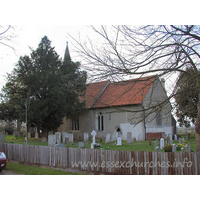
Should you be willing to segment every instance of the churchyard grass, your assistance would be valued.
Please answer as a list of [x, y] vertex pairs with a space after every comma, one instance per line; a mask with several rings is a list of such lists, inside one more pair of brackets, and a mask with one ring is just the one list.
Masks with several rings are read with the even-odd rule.
[[76, 173], [66, 172], [66, 171], [54, 169], [46, 168], [31, 166], [19, 164], [18, 163], [8, 162], [6, 168], [6, 170], [11, 170], [18, 174], [27, 175], [82, 175], [84, 174]]
[[[154, 150], [154, 140], [151, 141], [151, 145], [149, 145], [149, 141], [145, 141], [137, 142], [139, 141], [133, 142], [131, 143], [133, 144], [128, 144], [127, 141], [122, 141], [122, 146], [117, 146], [116, 143], [117, 142], [105, 143], [105, 141], [100, 142], [100, 140], [96, 139], [96, 143], [100, 143], [102, 148], [106, 150], [110, 150], [129, 151], [148, 151], [153, 152]], [[6, 143], [23, 144], [24, 144], [24, 138], [15, 138], [15, 136], [6, 135]], [[29, 138], [27, 143], [29, 145], [48, 146], [48, 142], [41, 142], [41, 139], [39, 138]], [[184, 140], [186, 144], [187, 143], [190, 142], [192, 150], [195, 151], [196, 147], [196, 140], [194, 135], [190, 140]], [[65, 148], [67, 146], [73, 148], [78, 148], [78, 143], [75, 139], [73, 144], [65, 144]], [[90, 149], [92, 141], [89, 141], [88, 144], [84, 144], [84, 148]], [[174, 139], [173, 143], [177, 144], [179, 143], [178, 139], [176, 142]], [[184, 136], [185, 135], [181, 136], [184, 137]]]

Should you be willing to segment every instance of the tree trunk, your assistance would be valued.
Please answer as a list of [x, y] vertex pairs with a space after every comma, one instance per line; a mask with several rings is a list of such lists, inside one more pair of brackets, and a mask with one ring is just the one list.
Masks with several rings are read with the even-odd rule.
[[200, 93], [199, 95], [199, 101], [197, 107], [198, 111], [197, 109], [197, 117], [195, 125], [195, 129], [196, 139], [196, 152], [200, 152]]

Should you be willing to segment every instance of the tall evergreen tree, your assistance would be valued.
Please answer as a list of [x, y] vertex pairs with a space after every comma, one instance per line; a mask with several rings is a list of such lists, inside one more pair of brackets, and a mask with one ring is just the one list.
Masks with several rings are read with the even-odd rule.
[[[64, 116], [74, 116], [84, 108], [84, 102], [80, 104], [78, 96], [83, 92], [84, 94], [86, 78], [86, 73], [79, 70], [80, 63], [72, 63], [71, 58], [62, 62], [55, 50], [51, 45], [51, 41], [45, 36], [42, 39], [37, 49], [32, 52], [30, 57], [28, 56], [20, 57], [17, 66], [14, 70], [13, 82], [17, 83], [22, 95], [17, 97], [23, 102], [20, 109], [24, 111], [24, 105], [27, 105], [28, 117], [28, 122], [36, 124], [38, 128], [42, 130], [42, 136], [47, 137], [49, 131], [56, 131], [58, 127], [62, 124]], [[16, 106], [17, 102], [8, 93], [9, 99], [7, 102], [14, 104]], [[11, 83], [9, 79], [7, 85]], [[16, 108], [14, 112], [17, 112]]]

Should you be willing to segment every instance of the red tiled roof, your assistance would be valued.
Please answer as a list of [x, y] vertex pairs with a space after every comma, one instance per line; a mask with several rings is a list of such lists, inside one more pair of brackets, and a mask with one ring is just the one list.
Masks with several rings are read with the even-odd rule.
[[121, 106], [130, 105], [141, 104], [148, 91], [155, 80], [156, 76], [152, 76], [150, 77], [144, 77], [142, 78], [129, 80], [115, 83], [110, 83], [109, 81], [105, 81], [96, 83], [91, 83], [87, 85], [86, 94], [85, 93], [86, 107], [89, 108], [100, 108], [104, 107]]
[[109, 83], [109, 81], [101, 81], [103, 82], [99, 82], [87, 84], [86, 88], [86, 92], [84, 97], [80, 99], [82, 100], [80, 101], [85, 100], [86, 100], [86, 108], [92, 108], [92, 107], [94, 104], [98, 99], [101, 94]]

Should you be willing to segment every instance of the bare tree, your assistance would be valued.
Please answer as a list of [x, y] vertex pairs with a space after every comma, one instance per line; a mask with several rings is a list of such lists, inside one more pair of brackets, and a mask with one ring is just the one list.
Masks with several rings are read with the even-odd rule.
[[[178, 75], [180, 72], [187, 73], [186, 69], [191, 66], [194, 71], [193, 79], [196, 81], [199, 95], [200, 97], [200, 82], [198, 72], [200, 61], [200, 26], [188, 25], [174, 26], [176, 25], [166, 26], [162, 25], [158, 26], [122, 26], [112, 26], [108, 27], [104, 26], [98, 27], [90, 26], [100, 38], [101, 47], [97, 46], [90, 40], [87, 42], [82, 43], [81, 40], [77, 40], [74, 38], [76, 50], [81, 55], [87, 71], [90, 71], [90, 75], [94, 78], [100, 78], [102, 79], [109, 78], [113, 80], [129, 76], [140, 77], [149, 74], [156, 74], [160, 77], [170, 78], [174, 75]], [[197, 105], [198, 109], [198, 113], [195, 125], [196, 139], [196, 151], [200, 152], [200, 100]], [[170, 100], [176, 93], [176, 83], [177, 79], [176, 78], [171, 87], [171, 93], [168, 95]]]
[[14, 49], [10, 44], [11, 39], [15, 36], [13, 34], [10, 30], [13, 28], [11, 25], [6, 26], [0, 25], [0, 44], [8, 47], [14, 50]]

